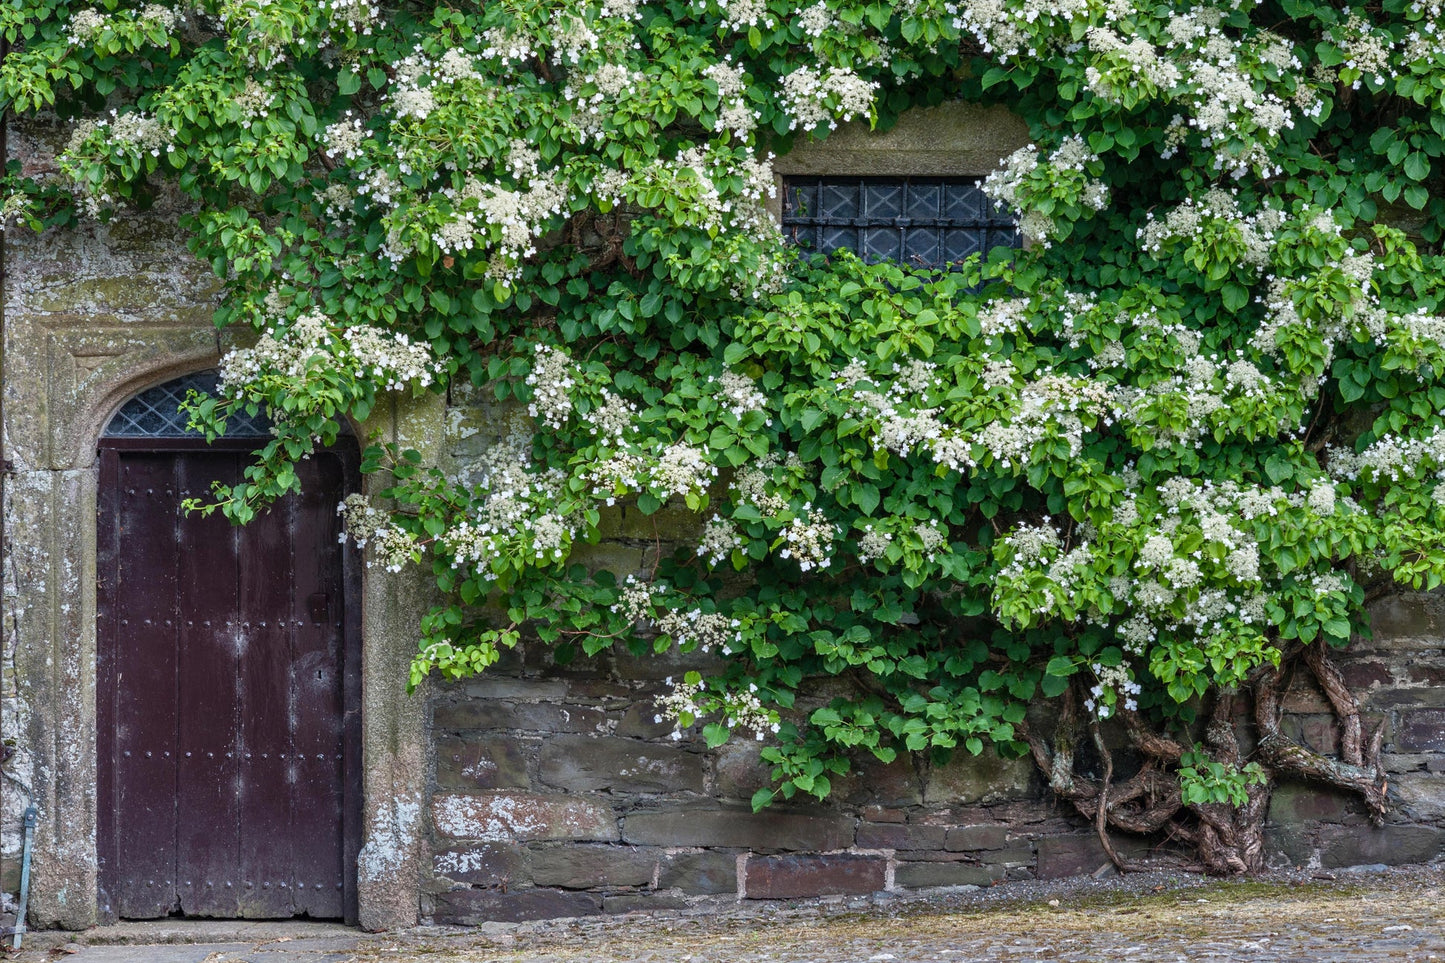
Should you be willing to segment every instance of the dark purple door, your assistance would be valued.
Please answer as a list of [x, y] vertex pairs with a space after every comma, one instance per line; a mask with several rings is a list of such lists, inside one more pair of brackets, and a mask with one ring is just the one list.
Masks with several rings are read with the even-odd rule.
[[312, 917], [354, 920], [359, 754], [357, 750], [359, 678], [352, 561], [338, 540], [337, 504], [347, 491], [354, 461], [338, 450], [320, 453], [297, 467], [304, 488], [246, 526], [235, 527], [218, 513], [204, 519], [179, 508], [186, 497], [207, 498], [213, 482], [236, 483], [250, 454], [176, 441], [170, 451], [116, 439], [101, 450], [98, 544], [98, 820], [102, 909], [106, 917], [144, 919], [173, 915], [238, 918]]

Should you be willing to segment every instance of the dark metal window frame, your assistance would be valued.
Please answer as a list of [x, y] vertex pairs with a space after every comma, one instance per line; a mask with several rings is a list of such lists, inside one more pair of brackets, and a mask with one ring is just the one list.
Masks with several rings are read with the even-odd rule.
[[[212, 369], [185, 375], [141, 392], [130, 399], [114, 415], [103, 433], [103, 439], [201, 439], [203, 434], [189, 429], [187, 415], [178, 408], [191, 389], [206, 394], [215, 394], [219, 383], [219, 373]], [[270, 419], [261, 413], [251, 418], [242, 411], [229, 419], [225, 438], [248, 441], [253, 448], [255, 440], [272, 438]]]
[[816, 176], [785, 176], [782, 223], [785, 236], [800, 247], [826, 254], [841, 249], [852, 250], [868, 262], [890, 260], [918, 267], [942, 268], [998, 246], [1021, 247], [1016, 221], [1006, 212], [997, 210], [973, 178], [952, 177]]

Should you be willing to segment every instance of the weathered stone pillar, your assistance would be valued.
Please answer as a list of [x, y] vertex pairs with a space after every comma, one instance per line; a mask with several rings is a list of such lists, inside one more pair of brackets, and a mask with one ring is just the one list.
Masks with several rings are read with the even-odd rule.
[[[433, 603], [435, 591], [428, 569], [410, 565], [397, 574], [375, 567], [365, 570], [363, 600], [363, 844], [358, 865], [359, 921], [364, 929], [377, 930], [414, 925], [419, 917], [418, 894], [423, 875], [429, 872], [426, 820], [427, 750], [426, 687], [409, 696], [406, 691], [410, 663], [416, 651], [420, 618]], [[428, 395], [419, 399], [396, 399], [380, 406], [363, 430], [362, 446], [373, 440], [419, 450], [425, 462], [434, 462], [442, 444], [445, 405], [442, 396]], [[363, 480], [367, 495], [374, 497], [391, 483], [389, 476], [380, 473]]]

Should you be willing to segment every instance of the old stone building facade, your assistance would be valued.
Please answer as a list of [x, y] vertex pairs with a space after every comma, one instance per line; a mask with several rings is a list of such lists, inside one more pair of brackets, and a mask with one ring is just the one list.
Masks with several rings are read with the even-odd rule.
[[[829, 802], [752, 812], [747, 800], [768, 779], [754, 745], [733, 743], [713, 752], [653, 721], [652, 700], [683, 663], [616, 653], [562, 667], [526, 643], [480, 679], [404, 692], [419, 614], [429, 606], [424, 573], [359, 568], [359, 590], [344, 599], [357, 631], [344, 641], [358, 668], [356, 758], [346, 763], [359, 789], [355, 813], [360, 850], [346, 870], [355, 898], [346, 915], [371, 930], [428, 921], [469, 923], [674, 906], [701, 899], [772, 899], [959, 885], [1094, 872], [1107, 861], [1091, 831], [1048, 796], [1029, 762], [960, 757], [943, 766], [912, 758], [865, 768], [842, 782]], [[185, 253], [173, 207], [38, 236], [12, 231], [7, 238], [3, 325], [4, 597], [0, 734], [6, 746], [0, 850], [5, 891], [17, 889], [21, 812], [32, 802], [39, 812], [29, 899], [33, 925], [78, 928], [121, 916], [102, 878], [105, 765], [96, 728], [117, 680], [98, 672], [106, 560], [98, 558], [97, 512], [106, 490], [97, 453], [114, 413], [147, 389], [214, 366], [233, 336], [210, 323], [219, 289], [207, 270]], [[1354, 648], [1345, 674], [1383, 725], [1397, 803], [1388, 826], [1370, 828], [1344, 797], [1286, 785], [1271, 807], [1272, 861], [1326, 866], [1430, 860], [1440, 854], [1445, 802], [1445, 603], [1437, 596], [1400, 596], [1376, 606], [1374, 639]], [[914, 113], [887, 135], [852, 128], [777, 161], [779, 175], [978, 176], [1028, 138], [1022, 124], [1005, 113], [953, 105]], [[390, 403], [351, 435], [397, 442], [461, 471], [503, 435], [507, 414], [455, 386], [448, 395]], [[596, 548], [612, 565], [640, 569], [669, 541], [693, 537], [684, 514], [642, 517], [622, 507], [611, 520], [612, 537]], [[1325, 751], [1336, 737], [1321, 694], [1303, 686], [1291, 693], [1293, 735]], [[59, 129], [11, 130], [11, 153], [34, 171], [46, 167]]]

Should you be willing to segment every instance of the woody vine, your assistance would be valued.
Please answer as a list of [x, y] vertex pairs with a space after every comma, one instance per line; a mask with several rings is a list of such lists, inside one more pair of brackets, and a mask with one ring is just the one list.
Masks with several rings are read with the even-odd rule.
[[[260, 339], [224, 359], [220, 394], [192, 402], [194, 422], [216, 435], [236, 409], [269, 413], [277, 430], [240, 483], [211, 503], [241, 523], [298, 484], [292, 466], [387, 394], [467, 383], [527, 412], [480, 466], [452, 476], [404, 451], [372, 447], [366, 462], [395, 479], [386, 502], [343, 505], [349, 533], [382, 567], [429, 566], [446, 601], [425, 619], [410, 681], [480, 673], [524, 635], [554, 646], [559, 660], [616, 646], [711, 652], [717, 672], [680, 679], [658, 706], [689, 739], [761, 738], [776, 781], [753, 802], [830, 793], [830, 779], [868, 755], [997, 751], [1034, 758], [1052, 789], [1100, 829], [1171, 834], [1208, 871], [1232, 874], [1261, 866], [1263, 814], [1276, 781], [1288, 777], [1353, 790], [1377, 820], [1390, 805], [1379, 740], [1335, 666], [1334, 653], [1368, 630], [1367, 603], [1396, 587], [1435, 588], [1445, 572], [1445, 318], [1441, 314], [1445, 61], [1439, 2], [1036, 0], [721, 0], [572, 0], [451, 5], [360, 0], [204, 0], [148, 3], [13, 0], [0, 8], [0, 96], [11, 113], [57, 116], [70, 130], [53, 176], [6, 175], [5, 216], [40, 230], [121, 216], [167, 189], [187, 197], [192, 248], [225, 282], [217, 324], [256, 328]], [[1004, 159], [984, 187], [1017, 217], [1029, 245], [934, 270], [801, 253], [785, 245], [766, 207], [775, 189], [768, 158], [851, 120], [887, 128], [902, 111], [951, 99], [1006, 105], [1026, 121], [1034, 143]], [[695, 512], [699, 536], [642, 573], [588, 570], [571, 559], [618, 503]], [[1337, 757], [1293, 743], [1280, 728], [1281, 689], [1299, 672], [1318, 680], [1342, 726]], [[852, 696], [809, 703], [822, 676], [848, 680]]]

